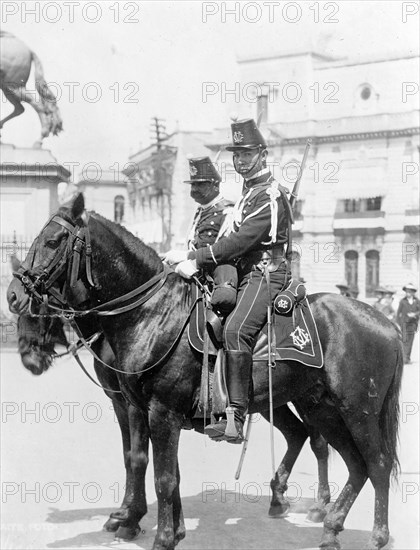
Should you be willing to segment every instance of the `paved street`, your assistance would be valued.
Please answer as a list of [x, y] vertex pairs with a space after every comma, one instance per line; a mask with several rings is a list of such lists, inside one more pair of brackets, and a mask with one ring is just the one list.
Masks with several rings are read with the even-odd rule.
[[[155, 533], [157, 508], [153, 484], [153, 464], [148, 465], [147, 484], [149, 511], [141, 524], [146, 533], [132, 543], [115, 543], [111, 534], [100, 530], [108, 515], [122, 499], [124, 476], [119, 430], [108, 400], [84, 375], [72, 359], [62, 359], [42, 377], [34, 377], [22, 367], [17, 353], [6, 351], [1, 354], [2, 403], [2, 549], [92, 548], [150, 549]], [[305, 512], [313, 501], [317, 481], [315, 460], [307, 444], [292, 474], [288, 495], [293, 504], [288, 518], [273, 520], [267, 516], [269, 504], [270, 456], [268, 423], [261, 419], [255, 424], [240, 482], [233, 480], [241, 448], [224, 444], [217, 444], [193, 432], [183, 432], [180, 445], [181, 491], [188, 532], [185, 540], [179, 545], [179, 549], [315, 549], [320, 540], [322, 527], [305, 522]], [[420, 548], [418, 532], [419, 444], [419, 371], [417, 338], [415, 345], [415, 363], [405, 367], [401, 400], [401, 478], [392, 488], [390, 507], [391, 548], [404, 550]], [[373, 491], [369, 482], [350, 511], [341, 540], [343, 550], [360, 549], [367, 543], [373, 520]], [[338, 491], [346, 480], [346, 471], [339, 454], [333, 453], [330, 460], [330, 475], [333, 491]], [[276, 461], [280, 460], [285, 447], [279, 434], [276, 438]], [[90, 366], [91, 360], [86, 355], [85, 362]]]

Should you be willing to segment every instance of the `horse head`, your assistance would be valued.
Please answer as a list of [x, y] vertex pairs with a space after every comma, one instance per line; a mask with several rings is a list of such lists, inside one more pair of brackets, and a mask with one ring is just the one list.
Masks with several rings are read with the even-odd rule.
[[[18, 351], [20, 354], [23, 365], [35, 375], [43, 374], [51, 365], [55, 354], [55, 345], [58, 344], [68, 347], [68, 342], [63, 327], [62, 321], [55, 317], [45, 318], [37, 317], [33, 317], [27, 313], [29, 305], [29, 296], [21, 282], [15, 278], [10, 282], [7, 292], [7, 298], [11, 312], [19, 315], [17, 323], [18, 345]], [[14, 271], [18, 271], [23, 265], [17, 260], [14, 266]]]
[[[101, 304], [110, 303], [155, 278], [162, 279], [163, 271], [163, 264], [154, 250], [147, 246], [121, 226], [103, 218], [99, 214], [86, 212], [83, 194], [77, 194], [58, 210], [47, 222], [32, 245], [27, 257], [19, 270], [15, 274], [22, 284], [15, 281], [9, 286], [8, 297], [10, 307], [13, 312], [21, 314], [26, 312], [38, 314], [44, 315], [53, 313], [81, 318], [98, 308]], [[34, 307], [40, 308], [39, 313], [33, 312]]]

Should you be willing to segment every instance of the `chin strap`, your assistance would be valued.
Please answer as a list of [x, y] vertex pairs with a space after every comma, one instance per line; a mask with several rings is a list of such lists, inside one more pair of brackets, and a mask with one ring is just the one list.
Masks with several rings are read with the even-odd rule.
[[[261, 148], [261, 146], [259, 146], [259, 151], [258, 156], [251, 168], [247, 171], [247, 174], [252, 171], [260, 160], [261, 159], [262, 151], [263, 153], [266, 149], [265, 148]], [[233, 163], [235, 170], [239, 173], [237, 169], [237, 163], [236, 165], [234, 154], [233, 156]]]

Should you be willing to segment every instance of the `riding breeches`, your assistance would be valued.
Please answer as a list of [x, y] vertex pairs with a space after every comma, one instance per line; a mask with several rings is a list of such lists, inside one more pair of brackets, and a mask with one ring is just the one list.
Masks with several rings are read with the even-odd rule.
[[268, 288], [267, 282], [264, 274], [257, 268], [242, 276], [239, 283], [236, 307], [228, 317], [224, 327], [224, 341], [226, 351], [247, 351], [252, 353], [259, 333], [267, 321], [267, 309], [278, 292], [283, 288], [287, 278], [287, 273], [281, 270], [275, 271], [270, 273], [270, 288]]

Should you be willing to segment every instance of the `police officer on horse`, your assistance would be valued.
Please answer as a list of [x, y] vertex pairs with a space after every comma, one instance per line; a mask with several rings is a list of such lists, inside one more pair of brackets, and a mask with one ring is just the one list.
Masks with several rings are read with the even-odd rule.
[[[233, 203], [222, 196], [219, 187], [222, 179], [215, 166], [208, 156], [188, 159], [190, 178], [183, 183], [190, 184], [190, 195], [199, 205], [195, 213], [188, 235], [188, 251], [193, 251], [212, 245], [230, 232]], [[237, 273], [236, 268], [230, 263], [216, 266], [212, 266], [204, 271], [213, 278], [213, 289], [211, 304], [214, 311], [223, 316], [231, 312], [235, 305], [236, 301]], [[164, 261], [171, 266], [187, 259], [188, 253], [184, 251], [172, 250], [165, 254]]]
[[237, 443], [243, 440], [243, 426], [248, 408], [248, 398], [252, 364], [252, 353], [259, 333], [267, 321], [267, 311], [274, 297], [290, 280], [291, 274], [288, 250], [290, 245], [292, 213], [285, 189], [276, 181], [266, 165], [267, 153], [267, 144], [253, 119], [232, 122], [233, 144], [226, 149], [232, 151], [235, 170], [244, 178], [241, 197], [235, 205], [233, 215], [233, 232], [210, 246], [190, 252], [187, 260], [178, 264], [176, 271], [185, 278], [190, 278], [201, 268], [212, 268], [235, 260], [238, 271], [238, 293], [236, 306], [227, 318], [224, 327], [224, 341], [226, 364], [226, 381], [230, 407], [234, 408], [236, 435], [226, 435], [227, 420], [223, 417], [217, 422], [206, 427], [205, 432], [213, 439]]

